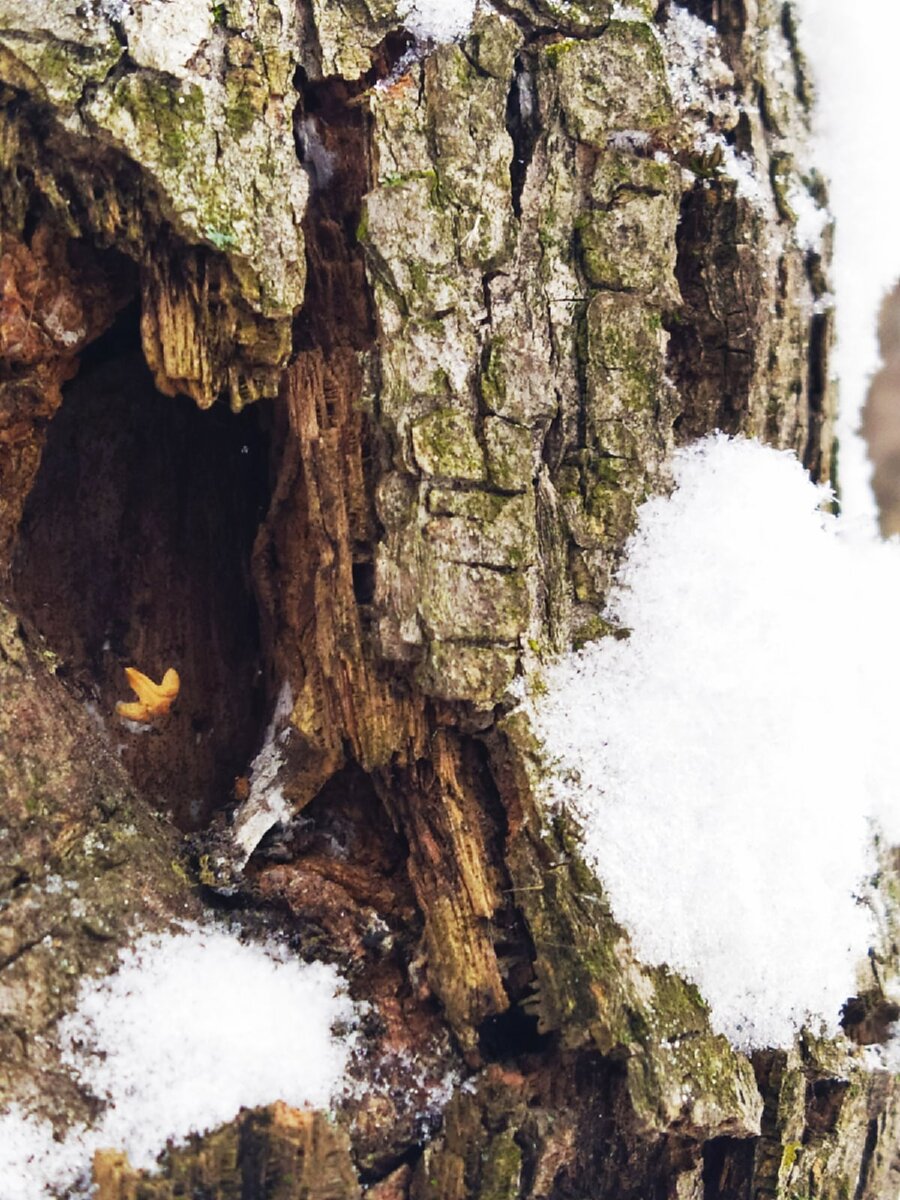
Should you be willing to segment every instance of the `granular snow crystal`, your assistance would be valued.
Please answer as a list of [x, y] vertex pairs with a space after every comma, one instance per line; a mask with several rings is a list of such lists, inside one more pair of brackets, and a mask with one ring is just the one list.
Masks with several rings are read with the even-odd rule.
[[873, 936], [873, 912], [859, 899], [874, 868], [873, 830], [900, 843], [900, 740], [896, 736], [896, 699], [900, 670], [896, 612], [900, 603], [900, 545], [849, 536], [823, 506], [828, 494], [813, 484], [792, 454], [717, 435], [677, 454], [675, 491], [644, 503], [612, 601], [612, 616], [631, 632], [626, 640], [604, 639], [549, 666], [529, 706], [554, 768], [549, 786], [554, 799], [575, 806], [584, 824], [584, 847], [641, 959], [673, 968], [695, 981], [711, 1007], [713, 1025], [741, 1048], [787, 1045], [804, 1022], [821, 1022], [833, 1033]]
[[33, 1200], [53, 1189], [84, 1187], [94, 1149], [124, 1149], [135, 1167], [151, 1170], [169, 1140], [177, 1142], [233, 1119], [241, 1109], [282, 1100], [294, 1107], [327, 1107], [340, 1084], [353, 1042], [332, 1032], [336, 1023], [350, 1023], [355, 1012], [334, 967], [291, 960], [274, 944], [244, 943], [227, 930], [189, 925], [180, 933], [142, 936], [122, 954], [119, 969], [111, 975], [83, 982], [75, 1011], [60, 1023], [59, 1038], [64, 1062], [105, 1107], [97, 1125], [72, 1129], [64, 1142], [54, 1142], [50, 1126], [15, 1108], [0, 1116], [0, 1171], [4, 1200]]
[[397, 11], [409, 31], [419, 38], [436, 42], [448, 42], [464, 37], [473, 23], [476, 7], [476, 0], [403, 0]]

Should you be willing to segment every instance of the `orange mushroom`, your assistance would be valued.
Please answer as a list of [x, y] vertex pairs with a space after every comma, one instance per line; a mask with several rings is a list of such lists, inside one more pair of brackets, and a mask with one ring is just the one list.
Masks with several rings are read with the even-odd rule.
[[170, 668], [166, 671], [160, 684], [156, 683], [135, 668], [127, 666], [125, 673], [128, 684], [137, 696], [137, 702], [119, 702], [116, 706], [116, 713], [124, 719], [144, 723], [150, 723], [167, 715], [179, 693], [180, 679], [176, 669]]

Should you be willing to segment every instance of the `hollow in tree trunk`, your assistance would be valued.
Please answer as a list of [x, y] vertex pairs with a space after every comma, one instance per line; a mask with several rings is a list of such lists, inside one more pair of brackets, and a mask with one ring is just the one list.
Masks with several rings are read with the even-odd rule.
[[[580, 853], [576, 827], [541, 807], [542, 757], [509, 687], [551, 655], [609, 633], [603, 602], [641, 500], [667, 487], [666, 461], [675, 446], [719, 428], [794, 449], [815, 480], [829, 480], [834, 458], [827, 259], [800, 246], [790, 195], [824, 206], [824, 187], [796, 166], [808, 130], [810, 90], [789, 3], [690, 0], [689, 10], [713, 26], [705, 62], [685, 62], [674, 5], [641, 0], [622, 13], [607, 0], [496, 0], [456, 42], [416, 41], [393, 0], [248, 0], [110, 3], [0, 0], [0, 553], [4, 604], [0, 638], [0, 894], [5, 904], [0, 960], [0, 1102], [25, 1099], [63, 1129], [91, 1109], [40, 1036], [71, 1006], [81, 977], [110, 966], [129, 934], [227, 903], [250, 927], [289, 930], [298, 954], [337, 963], [369, 1010], [355, 1091], [333, 1119], [273, 1105], [169, 1153], [153, 1178], [134, 1171], [115, 1146], [95, 1160], [101, 1200], [186, 1195], [434, 1200], [827, 1197], [885, 1200], [898, 1190], [900, 1095], [891, 1076], [863, 1070], [846, 1044], [803, 1037], [792, 1050], [742, 1055], [712, 1031], [703, 997], [677, 975], [639, 963]], [[182, 686], [169, 718], [145, 737], [124, 731], [114, 712], [129, 663], [157, 678], [174, 665]], [[878, 983], [847, 1012], [848, 1032], [866, 1041], [886, 1003]], [[728, 172], [740, 160], [756, 184]]]

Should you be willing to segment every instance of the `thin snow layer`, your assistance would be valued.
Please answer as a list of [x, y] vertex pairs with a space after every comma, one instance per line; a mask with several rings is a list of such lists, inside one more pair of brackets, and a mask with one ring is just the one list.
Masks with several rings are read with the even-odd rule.
[[758, 206], [764, 206], [770, 193], [757, 176], [753, 161], [744, 154], [738, 154], [722, 132], [731, 129], [738, 123], [741, 111], [734, 89], [734, 75], [720, 55], [721, 42], [716, 30], [686, 9], [673, 4], [668, 10], [668, 18], [659, 35], [665, 47], [667, 77], [674, 104], [692, 128], [695, 148], [701, 154], [718, 153], [721, 157], [720, 170], [736, 181], [738, 194]]
[[712, 1023], [740, 1048], [788, 1045], [802, 1024], [820, 1020], [834, 1033], [842, 1004], [857, 990], [856, 970], [872, 941], [873, 913], [857, 900], [873, 870], [873, 821], [895, 843], [900, 841], [900, 740], [896, 735], [896, 692], [900, 671], [896, 618], [900, 587], [900, 544], [855, 538], [820, 507], [829, 493], [813, 485], [793, 455], [717, 435], [677, 454], [675, 492], [645, 503], [612, 599], [612, 616], [632, 633], [626, 640], [604, 639], [551, 665], [532, 701], [535, 726], [554, 762], [553, 797], [575, 805], [584, 823], [585, 850], [643, 961], [667, 964], [695, 981], [711, 1007]]
[[863, 14], [852, 15], [845, 0], [794, 0], [800, 16], [800, 40], [817, 85], [815, 124], [818, 158], [830, 179], [830, 202], [836, 218], [834, 267], [837, 343], [832, 366], [840, 384], [842, 419], [841, 440], [841, 490], [846, 509], [874, 523], [875, 505], [869, 485], [870, 470], [861, 440], [855, 436], [869, 381], [880, 363], [877, 335], [878, 310], [885, 294], [900, 278], [900, 234], [896, 198], [900, 190], [900, 158], [893, 148], [894, 128], [900, 109], [900, 74], [897, 70], [897, 48], [900, 44], [900, 7], [895, 0], [870, 0]]
[[327, 1107], [341, 1082], [353, 1041], [333, 1034], [335, 1023], [352, 1021], [353, 1009], [334, 967], [292, 961], [274, 944], [246, 944], [227, 931], [188, 926], [183, 933], [143, 936], [124, 953], [116, 973], [82, 984], [76, 1010], [61, 1022], [59, 1036], [63, 1059], [82, 1084], [107, 1105], [95, 1127], [75, 1127], [64, 1142], [53, 1142], [50, 1126], [14, 1109], [0, 1117], [0, 1172], [3, 1200], [32, 1200], [53, 1188], [67, 1188], [86, 1178], [94, 1149], [106, 1147], [126, 1150], [134, 1167], [151, 1169], [170, 1138], [176, 1142], [231, 1120], [240, 1109], [282, 1100], [295, 1107]]
[[669, 9], [667, 20], [660, 34], [666, 49], [666, 70], [673, 101], [677, 109], [694, 117], [698, 130], [707, 129], [711, 117], [717, 126], [733, 127], [740, 115], [734, 92], [734, 74], [721, 57], [719, 37], [715, 29], [685, 8], [672, 4]]
[[420, 39], [438, 42], [448, 42], [464, 37], [472, 26], [478, 0], [403, 0], [398, 7], [398, 14], [408, 30]]

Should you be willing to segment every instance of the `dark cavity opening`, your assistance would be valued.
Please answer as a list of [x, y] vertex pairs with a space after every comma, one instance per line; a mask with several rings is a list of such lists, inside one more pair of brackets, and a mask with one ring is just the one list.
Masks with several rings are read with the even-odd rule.
[[304, 303], [294, 326], [294, 348], [298, 351], [321, 349], [327, 353], [342, 345], [358, 350], [369, 348], [374, 335], [374, 320], [362, 249], [358, 240], [363, 197], [371, 187], [370, 136], [371, 118], [364, 106], [352, 103], [366, 87], [364, 79], [355, 82], [334, 78], [307, 83], [301, 70], [294, 80], [300, 96], [294, 114], [295, 142], [298, 158], [309, 174], [311, 189], [304, 224], [308, 273]]
[[724, 1136], [708, 1140], [703, 1147], [703, 1200], [750, 1200], [756, 1144], [757, 1139], [740, 1139]]
[[[132, 305], [83, 356], [78, 376], [66, 387], [63, 403], [50, 425], [40, 470], [26, 506], [14, 554], [12, 577], [16, 604], [59, 657], [59, 673], [106, 725], [133, 780], [152, 803], [169, 812], [183, 829], [196, 829], [229, 799], [233, 782], [257, 749], [266, 715], [258, 620], [250, 573], [251, 549], [269, 500], [268, 438], [260, 405], [236, 416], [219, 404], [204, 412], [186, 398], [160, 396], [140, 352], [137, 305]], [[115, 702], [134, 700], [122, 672], [132, 665], [158, 682], [170, 666], [181, 676], [181, 692], [169, 716], [139, 732], [131, 730], [115, 715]]]
[[[414, 904], [406, 873], [408, 847], [405, 840], [392, 823], [378, 795], [371, 778], [356, 762], [351, 761], [332, 776], [302, 812], [303, 835], [294, 861], [302, 861], [304, 856], [326, 876], [330, 874], [330, 864], [334, 864], [337, 876], [342, 877], [347, 864], [353, 864], [358, 875], [342, 880], [351, 894], [358, 890], [357, 899], [371, 905], [387, 920], [394, 915], [395, 906]], [[391, 881], [389, 889], [376, 881]]]
[[740, 37], [746, 27], [746, 11], [745, 0], [687, 0], [686, 7], [688, 11], [708, 24], [712, 24], [723, 38], [734, 40]]
[[859, 996], [851, 997], [843, 1007], [840, 1023], [849, 1038], [861, 1045], [884, 1044], [894, 1035], [894, 1028], [900, 1017], [900, 1005], [878, 992], [868, 992]]
[[517, 218], [521, 218], [521, 200], [529, 167], [540, 130], [537, 92], [530, 60], [520, 54], [516, 57], [513, 77], [507, 99], [506, 114], [506, 127], [513, 142], [513, 156], [510, 163], [510, 173], [513, 211]]
[[850, 1083], [846, 1080], [834, 1078], [821, 1078], [807, 1083], [806, 1091], [804, 1144], [829, 1135], [834, 1132]]
[[519, 1005], [513, 1005], [507, 1011], [486, 1018], [478, 1028], [479, 1050], [487, 1061], [516, 1061], [526, 1055], [540, 1054], [548, 1049], [552, 1042], [551, 1035], [540, 1033], [538, 1016], [527, 1012]]
[[374, 601], [376, 580], [374, 562], [362, 561], [352, 563], [352, 579], [355, 598], [359, 605], [369, 605]]

